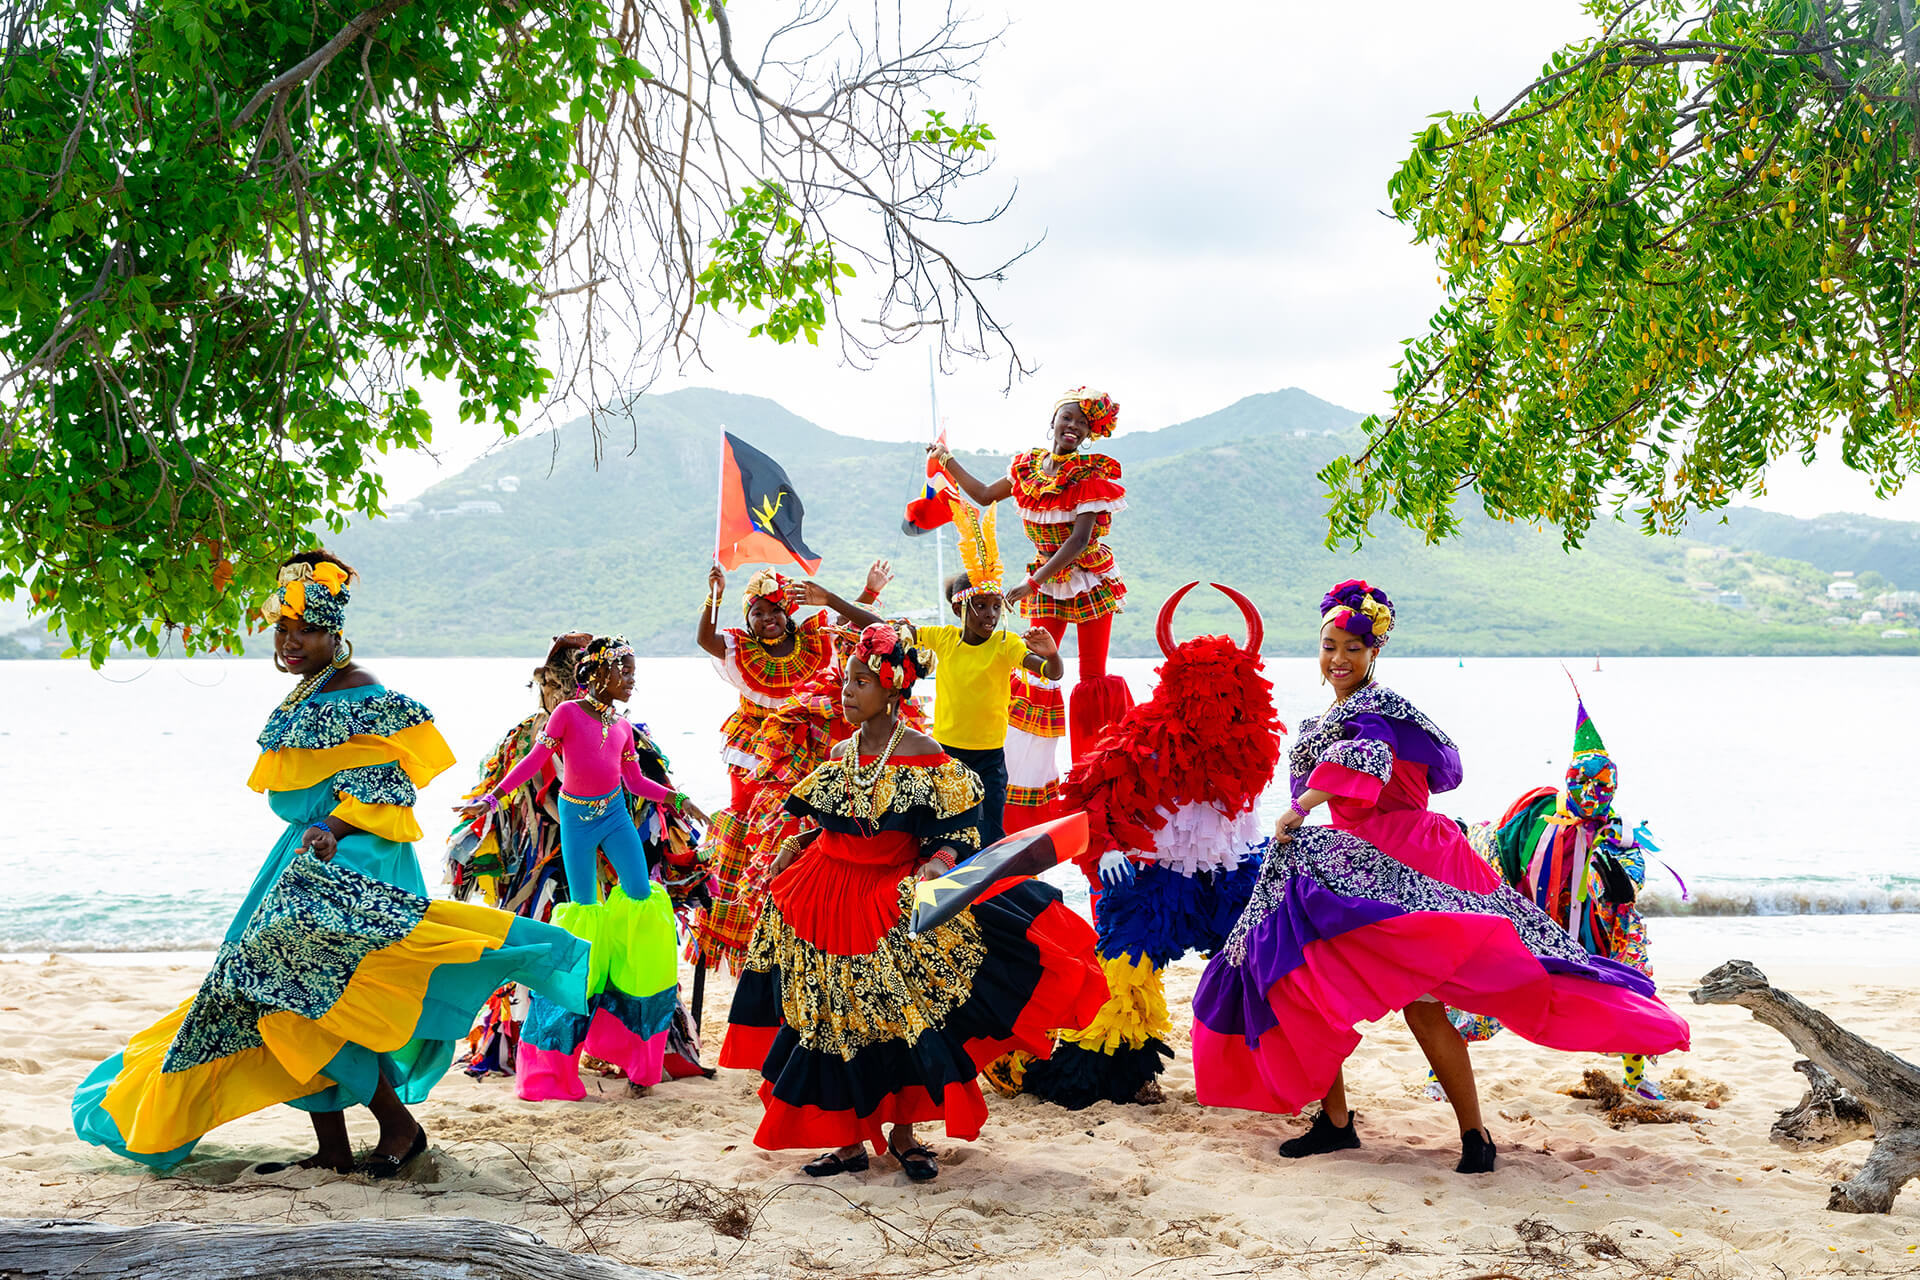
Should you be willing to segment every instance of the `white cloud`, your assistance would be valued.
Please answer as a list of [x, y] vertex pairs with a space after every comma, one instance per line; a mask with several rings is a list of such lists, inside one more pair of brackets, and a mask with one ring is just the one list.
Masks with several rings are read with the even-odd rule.
[[[1054, 0], [1018, 8], [982, 76], [979, 113], [998, 134], [997, 163], [979, 200], [1018, 182], [1020, 195], [1004, 221], [970, 238], [980, 264], [1020, 243], [1045, 240], [989, 297], [1038, 374], [1002, 395], [1003, 364], [969, 364], [940, 379], [940, 402], [956, 443], [1009, 448], [1033, 439], [1057, 390], [1082, 383], [1104, 387], [1123, 403], [1122, 427], [1155, 428], [1207, 413], [1246, 395], [1293, 385], [1363, 412], [1382, 404], [1402, 340], [1421, 331], [1437, 297], [1431, 256], [1385, 215], [1387, 181], [1432, 113], [1479, 99], [1491, 106], [1531, 79], [1552, 50], [1593, 31], [1577, 0], [1390, 0], [1365, 6], [1247, 0], [1181, 10], [1120, 0]], [[709, 324], [708, 369], [660, 378], [655, 391], [696, 384], [767, 396], [831, 429], [873, 437], [919, 438], [929, 426], [926, 346], [897, 347], [868, 372], [845, 368], [833, 348], [779, 347]], [[1777, 468], [1766, 506], [1802, 515], [1845, 508], [1920, 519], [1920, 495], [1876, 505], [1869, 487], [1835, 462]], [[457, 424], [449, 397], [435, 397], [441, 461], [396, 457], [385, 468], [396, 493], [416, 492], [498, 440], [497, 431]]]

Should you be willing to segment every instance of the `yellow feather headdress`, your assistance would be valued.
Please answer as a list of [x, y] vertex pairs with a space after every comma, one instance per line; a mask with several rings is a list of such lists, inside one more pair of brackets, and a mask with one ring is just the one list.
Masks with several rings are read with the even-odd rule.
[[1004, 569], [997, 542], [995, 509], [989, 508], [984, 512], [954, 495], [949, 495], [959, 539], [959, 548], [970, 585], [954, 594], [954, 603], [960, 603], [977, 594], [1004, 595], [1002, 583]]

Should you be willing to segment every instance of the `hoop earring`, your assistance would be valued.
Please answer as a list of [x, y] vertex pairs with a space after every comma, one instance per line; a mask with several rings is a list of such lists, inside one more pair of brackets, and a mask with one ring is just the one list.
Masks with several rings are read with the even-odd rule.
[[271, 656], [271, 660], [272, 664], [276, 670], [284, 674], [290, 674], [290, 668], [286, 666], [280, 653], [276, 650]]
[[[350, 664], [352, 660], [354, 649], [352, 641], [342, 635], [336, 635], [335, 656], [331, 664], [335, 670], [339, 670]], [[339, 651], [341, 642], [346, 645], [346, 652], [344, 656]]]

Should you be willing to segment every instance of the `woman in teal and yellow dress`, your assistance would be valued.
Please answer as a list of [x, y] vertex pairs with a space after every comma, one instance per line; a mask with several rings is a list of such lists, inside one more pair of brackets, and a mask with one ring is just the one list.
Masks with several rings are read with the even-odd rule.
[[[393, 1177], [426, 1150], [428, 1137], [409, 1111], [445, 1072], [478, 1007], [504, 982], [520, 981], [584, 1013], [589, 947], [560, 929], [484, 907], [431, 899], [411, 842], [422, 836], [413, 812], [418, 789], [454, 762], [426, 706], [384, 686], [352, 660], [352, 644], [341, 635], [354, 571], [328, 551], [309, 551], [288, 559], [265, 610], [274, 627], [274, 664], [300, 682], [267, 718], [249, 787], [266, 793], [274, 813], [287, 824], [241, 905], [197, 994], [97, 1067], [74, 1095], [73, 1120], [79, 1137], [151, 1166], [170, 1169], [216, 1126], [282, 1102], [310, 1112], [319, 1148], [297, 1166]], [[380, 1125], [378, 1143], [356, 1165], [344, 1114], [351, 1105], [367, 1105]]]

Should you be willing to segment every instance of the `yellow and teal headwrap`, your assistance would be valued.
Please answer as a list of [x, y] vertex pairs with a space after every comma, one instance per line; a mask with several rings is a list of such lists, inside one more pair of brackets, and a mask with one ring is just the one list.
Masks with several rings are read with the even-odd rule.
[[279, 571], [277, 588], [267, 599], [262, 612], [269, 623], [283, 616], [301, 619], [311, 625], [336, 633], [343, 631], [345, 610], [350, 600], [350, 583], [354, 578], [346, 568], [329, 562], [314, 564], [301, 562], [284, 565]]

